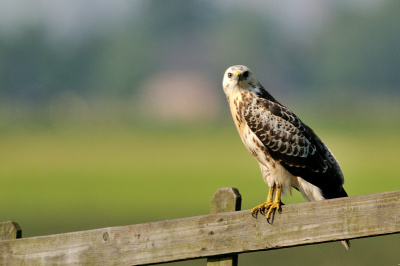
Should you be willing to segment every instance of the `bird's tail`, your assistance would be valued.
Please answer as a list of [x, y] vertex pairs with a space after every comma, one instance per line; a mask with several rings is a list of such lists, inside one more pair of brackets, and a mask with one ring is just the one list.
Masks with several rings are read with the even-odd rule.
[[351, 245], [350, 246], [350, 241], [348, 240], [345, 240], [341, 241], [341, 242], [347, 250], [349, 250]]

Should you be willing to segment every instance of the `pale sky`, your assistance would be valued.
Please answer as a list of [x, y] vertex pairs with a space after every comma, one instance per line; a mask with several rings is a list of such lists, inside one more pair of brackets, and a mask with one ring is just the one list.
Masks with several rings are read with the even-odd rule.
[[[97, 26], [106, 27], [127, 17], [131, 18], [139, 14], [142, 6], [146, 0], [115, 0], [111, 1], [107, 0], [4, 0], [0, 2], [0, 31], [9, 35], [16, 35], [22, 28], [43, 24], [55, 38], [59, 37], [64, 38], [72, 34], [77, 35], [81, 34], [88, 30], [96, 30]], [[305, 0], [298, 1], [288, 0], [271, 1], [257, 0], [244, 1], [240, 0], [221, 0], [208, 2], [224, 12], [228, 12], [232, 9], [243, 9], [249, 11], [257, 12], [275, 19], [285, 28], [289, 36], [298, 38], [316, 30], [325, 22], [330, 19], [333, 11], [339, 6], [345, 8], [355, 8], [360, 11], [373, 10], [380, 4], [386, 0]]]

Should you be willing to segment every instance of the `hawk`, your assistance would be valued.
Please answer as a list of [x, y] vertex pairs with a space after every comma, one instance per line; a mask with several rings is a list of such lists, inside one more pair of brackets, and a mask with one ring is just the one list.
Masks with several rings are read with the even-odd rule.
[[[259, 163], [264, 181], [269, 185], [269, 192], [266, 202], [255, 207], [251, 211], [254, 217], [260, 212], [269, 220], [272, 213], [276, 210], [281, 211], [281, 198], [282, 188], [291, 192], [292, 187], [299, 191], [306, 200], [313, 201], [343, 197], [347, 197], [347, 193], [342, 186], [345, 180], [339, 164], [332, 153], [319, 137], [290, 110], [275, 99], [258, 81], [253, 73], [248, 67], [241, 65], [235, 65], [226, 70], [223, 80], [223, 89], [226, 95], [234, 122], [241, 138], [246, 147]], [[348, 250], [350, 242], [347, 240], [342, 242]]]

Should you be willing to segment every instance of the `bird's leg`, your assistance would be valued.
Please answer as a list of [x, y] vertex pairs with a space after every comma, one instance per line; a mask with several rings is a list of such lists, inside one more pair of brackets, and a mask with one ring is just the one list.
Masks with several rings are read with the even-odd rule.
[[281, 207], [282, 203], [281, 202], [281, 198], [282, 186], [278, 186], [276, 190], [276, 193], [275, 198], [273, 202], [269, 208], [268, 212], [266, 214], [266, 218], [269, 219], [270, 219], [271, 214], [277, 210], [281, 213]]
[[256, 217], [258, 212], [259, 212], [262, 214], [266, 213], [273, 204], [273, 202], [272, 202], [274, 191], [276, 186], [275, 184], [271, 187], [270, 187], [268, 195], [266, 202], [255, 207], [251, 209], [251, 213]]

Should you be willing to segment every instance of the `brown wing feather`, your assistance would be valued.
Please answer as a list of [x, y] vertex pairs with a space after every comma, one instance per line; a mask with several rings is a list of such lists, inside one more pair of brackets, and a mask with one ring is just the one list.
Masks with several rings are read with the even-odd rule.
[[[307, 181], [321, 188], [333, 186], [335, 189], [339, 187], [343, 184], [343, 176], [338, 163], [329, 150], [310, 128], [303, 123], [296, 115], [287, 108], [279, 103], [266, 99], [257, 97], [253, 92], [244, 92], [243, 97], [246, 103], [242, 110], [242, 114], [246, 122], [250, 128], [269, 151], [272, 158], [278, 161], [291, 173], [296, 176], [300, 176]], [[325, 195], [326, 198], [331, 196]], [[329, 192], [324, 193], [329, 194]]]

